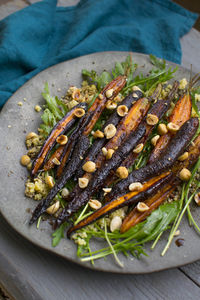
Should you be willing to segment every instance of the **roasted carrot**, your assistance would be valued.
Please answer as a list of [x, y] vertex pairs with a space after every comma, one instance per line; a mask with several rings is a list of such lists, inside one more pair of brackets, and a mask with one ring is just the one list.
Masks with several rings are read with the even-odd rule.
[[81, 103], [76, 106], [69, 112], [64, 116], [64, 118], [57, 123], [52, 130], [50, 134], [46, 140], [42, 148], [33, 163], [31, 174], [33, 177], [44, 164], [48, 157], [49, 153], [56, 143], [56, 140], [58, 136], [68, 131], [74, 125], [76, 118], [75, 114], [74, 116], [74, 111], [78, 108], [82, 107], [80, 108], [86, 109], [87, 105], [86, 103]]
[[75, 150], [66, 165], [64, 170], [63, 175], [54, 186], [49, 193], [46, 198], [41, 201], [38, 205], [34, 211], [31, 219], [30, 224], [34, 223], [41, 214], [44, 213], [49, 204], [59, 191], [59, 190], [63, 188], [66, 183], [74, 174], [77, 169], [81, 163], [81, 158], [79, 157], [84, 157], [87, 150], [88, 150], [90, 143], [89, 139], [87, 135], [89, 134], [105, 107], [107, 101], [106, 92], [112, 89], [112, 97], [108, 99], [114, 98], [125, 85], [126, 83], [126, 76], [118, 76], [103, 89], [101, 93], [101, 98], [100, 94], [95, 100], [93, 104], [88, 111], [81, 120], [80, 125], [81, 123], [80, 129], [78, 133], [79, 138], [75, 146]]
[[[192, 106], [191, 97], [189, 93], [188, 93], [183, 96], [183, 97], [179, 99], [174, 108], [171, 115], [168, 119], [168, 123], [172, 122], [173, 123], [179, 126], [182, 126], [184, 122], [185, 122], [190, 118]], [[161, 136], [152, 152], [150, 156], [149, 161], [150, 164], [154, 162], [164, 150], [168, 144], [173, 135], [172, 133], [168, 132], [168, 133], [162, 136]]]
[[76, 225], [70, 228], [67, 233], [68, 237], [72, 234], [71, 233], [94, 222], [100, 218], [117, 209], [118, 208], [135, 203], [142, 201], [151, 195], [155, 194], [160, 188], [164, 182], [169, 182], [173, 176], [169, 173], [171, 172], [167, 172], [162, 174], [151, 179], [145, 183], [140, 191], [136, 191], [130, 192], [104, 205], [104, 206], [97, 210], [88, 217], [87, 217], [82, 221], [81, 221]]
[[119, 195], [127, 191], [128, 186], [133, 182], [143, 182], [151, 177], [161, 173], [168, 169], [172, 167], [177, 159], [184, 151], [195, 134], [197, 130], [199, 122], [197, 118], [191, 118], [182, 125], [179, 130], [176, 134], [171, 140], [168, 146], [159, 158], [153, 164], [149, 164], [137, 170], [135, 170], [125, 179], [116, 184], [112, 192], [107, 194], [107, 200], [110, 200]]
[[63, 145], [64, 146], [59, 146], [51, 156], [47, 162], [45, 164], [43, 168], [45, 172], [46, 171], [47, 171], [51, 169], [55, 166], [54, 160], [57, 159], [59, 162], [60, 160], [60, 158], [63, 152], [65, 146]]

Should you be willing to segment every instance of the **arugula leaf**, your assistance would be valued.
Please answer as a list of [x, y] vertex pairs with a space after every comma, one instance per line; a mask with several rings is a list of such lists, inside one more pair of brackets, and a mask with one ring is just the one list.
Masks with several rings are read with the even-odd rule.
[[161, 70], [164, 70], [166, 67], [166, 61], [164, 60], [159, 59], [155, 56], [151, 54], [150, 53], [149, 57], [152, 64], [156, 67]]
[[64, 223], [57, 229], [53, 232], [52, 237], [53, 238], [52, 241], [52, 246], [55, 247], [57, 246], [62, 238], [64, 238], [64, 230], [66, 229], [67, 225], [66, 221], [65, 223]]

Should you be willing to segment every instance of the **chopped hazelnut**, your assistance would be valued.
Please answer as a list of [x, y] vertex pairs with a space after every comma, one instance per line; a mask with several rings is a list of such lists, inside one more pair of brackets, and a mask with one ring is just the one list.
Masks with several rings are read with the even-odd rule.
[[165, 124], [161, 123], [158, 125], [158, 133], [161, 135], [165, 135], [168, 131], [167, 126]]
[[20, 160], [22, 165], [25, 166], [27, 166], [31, 161], [30, 157], [28, 155], [24, 155], [20, 158], [22, 159]]
[[98, 130], [97, 130], [93, 133], [93, 137], [98, 138], [103, 138], [104, 137], [104, 133], [102, 131]]
[[90, 199], [89, 204], [90, 207], [96, 210], [102, 207], [102, 205], [100, 201], [94, 199]]
[[79, 178], [78, 181], [79, 187], [82, 188], [82, 189], [87, 187], [89, 182], [88, 178], [87, 178], [81, 177], [83, 178]]
[[167, 124], [167, 129], [172, 133], [176, 133], [180, 128], [180, 127], [172, 122], [171, 122]]
[[189, 155], [189, 153], [188, 152], [184, 152], [181, 156], [179, 156], [178, 160], [181, 161], [183, 161], [187, 159]]
[[46, 209], [46, 212], [51, 215], [55, 214], [58, 210], [60, 206], [60, 204], [58, 200], [57, 202], [52, 205]]
[[114, 154], [114, 150], [112, 149], [108, 149], [107, 151], [106, 158], [107, 160], [111, 159], [113, 154]]
[[106, 139], [110, 139], [115, 135], [117, 131], [115, 126], [113, 124], [109, 124], [105, 127], [104, 132], [104, 133], [106, 137]]
[[143, 149], [144, 145], [145, 144], [141, 143], [139, 144], [134, 148], [133, 153], [139, 154], [137, 153], [140, 153]]
[[103, 155], [106, 156], [107, 154], [107, 149], [104, 147], [103, 146], [102, 151]]
[[149, 210], [149, 206], [148, 206], [143, 202], [139, 202], [137, 205], [137, 210], [140, 212], [144, 212], [148, 210]]
[[122, 219], [118, 216], [114, 216], [111, 221], [110, 224], [110, 231], [113, 232], [116, 230], [119, 230], [122, 224]]
[[38, 112], [40, 112], [42, 108], [38, 105], [35, 106], [35, 111]]
[[117, 106], [118, 105], [114, 102], [110, 100], [108, 100], [106, 104], [106, 108], [109, 110], [114, 110]]
[[131, 183], [129, 186], [129, 190], [132, 191], [140, 191], [142, 189], [143, 185], [139, 182], [133, 182], [135, 183]]
[[83, 170], [89, 173], [92, 173], [96, 171], [96, 164], [95, 163], [91, 161], [87, 161], [82, 167]]
[[105, 97], [101, 94], [99, 94], [98, 98], [101, 100]]
[[112, 89], [110, 89], [105, 92], [107, 93], [105, 93], [107, 98], [111, 98], [113, 96], [114, 90]]
[[124, 179], [128, 177], [129, 173], [128, 174], [128, 169], [126, 167], [122, 166], [120, 166], [116, 171], [116, 173], [119, 178]]
[[198, 206], [200, 206], [200, 192], [196, 194], [194, 198], [195, 201]]
[[54, 186], [54, 180], [52, 176], [46, 176], [45, 181], [47, 185], [51, 188]]
[[53, 158], [52, 162], [56, 165], [60, 165], [61, 164], [59, 160], [55, 157], [56, 158]]
[[191, 173], [187, 168], [183, 168], [180, 172], [179, 174], [179, 178], [184, 181], [188, 181], [191, 177]]
[[153, 114], [148, 114], [146, 120], [147, 124], [152, 126], [157, 124], [159, 120], [157, 116]]
[[67, 144], [68, 140], [68, 137], [65, 135], [61, 135], [57, 137], [56, 142], [61, 145], [63, 145]]
[[85, 116], [85, 110], [82, 108], [76, 108], [74, 112], [74, 115], [79, 118], [81, 118], [84, 114]]
[[119, 105], [117, 109], [117, 112], [119, 116], [124, 117], [128, 112], [128, 107], [125, 105]]
[[158, 135], [154, 136], [151, 140], [151, 144], [155, 147], [160, 137], [160, 135]]

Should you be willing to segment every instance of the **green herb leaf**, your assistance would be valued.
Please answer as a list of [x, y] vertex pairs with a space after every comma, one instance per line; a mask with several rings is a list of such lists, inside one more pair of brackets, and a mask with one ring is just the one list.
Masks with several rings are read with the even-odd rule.
[[66, 222], [64, 223], [56, 230], [54, 232], [52, 235], [52, 246], [55, 247], [57, 246], [62, 238], [64, 238], [64, 232], [67, 226], [67, 223]]

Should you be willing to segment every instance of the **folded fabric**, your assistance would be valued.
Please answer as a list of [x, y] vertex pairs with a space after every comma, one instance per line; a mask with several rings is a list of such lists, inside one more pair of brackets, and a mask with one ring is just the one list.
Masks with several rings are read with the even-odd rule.
[[159, 57], [180, 63], [181, 59], [180, 37], [187, 33], [193, 25], [197, 17], [197, 14], [192, 13], [174, 3], [169, 0], [81, 0], [77, 6], [69, 7], [56, 7], [57, 0], [45, 0], [36, 3], [16, 13], [11, 15], [0, 22], [0, 106], [2, 106], [11, 95], [22, 85], [29, 79], [42, 70], [54, 64], [80, 56], [91, 53], [103, 51], [129, 51], [145, 53], [151, 53]]

